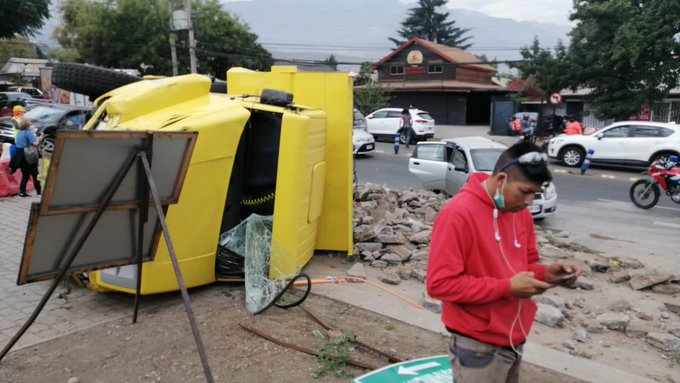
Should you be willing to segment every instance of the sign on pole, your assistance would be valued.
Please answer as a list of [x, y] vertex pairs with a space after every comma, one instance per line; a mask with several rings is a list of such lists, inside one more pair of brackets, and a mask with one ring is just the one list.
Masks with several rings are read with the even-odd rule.
[[448, 355], [435, 356], [412, 360], [390, 365], [368, 373], [353, 380], [353, 383], [452, 383], [452, 369]]
[[562, 102], [562, 98], [560, 94], [558, 93], [554, 93], [550, 95], [549, 102], [554, 105], [559, 104]]

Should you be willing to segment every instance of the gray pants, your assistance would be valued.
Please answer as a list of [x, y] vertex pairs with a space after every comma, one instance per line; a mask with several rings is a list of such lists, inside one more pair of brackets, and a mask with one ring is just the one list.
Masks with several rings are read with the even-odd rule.
[[[457, 334], [452, 334], [450, 340], [449, 351], [453, 372], [454, 383], [519, 383], [519, 370], [522, 357], [512, 350], [478, 341], [468, 337]], [[524, 346], [514, 347], [521, 353]]]

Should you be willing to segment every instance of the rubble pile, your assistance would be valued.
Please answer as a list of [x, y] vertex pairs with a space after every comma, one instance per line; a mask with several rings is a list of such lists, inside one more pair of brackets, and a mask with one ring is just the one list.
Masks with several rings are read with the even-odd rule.
[[[579, 345], [584, 345], [596, 334], [618, 333], [631, 339], [645, 342], [664, 353], [680, 353], [680, 277], [648, 270], [635, 258], [602, 254], [575, 242], [569, 242], [570, 233], [564, 232], [553, 232], [536, 225], [536, 236], [542, 261], [546, 263], [562, 260], [577, 264], [584, 272], [573, 289], [552, 289], [534, 299], [539, 309], [535, 320], [547, 326], [571, 329], [572, 339], [556, 347], [580, 356]], [[438, 213], [447, 201], [446, 197], [429, 191], [391, 190], [380, 185], [366, 184], [357, 187], [354, 197], [354, 253], [366, 265], [381, 270], [379, 279], [385, 283], [396, 285], [404, 280], [413, 279], [424, 283], [425, 279], [432, 225]], [[441, 311], [441, 304], [423, 294], [423, 305], [435, 312]], [[617, 298], [617, 291], [624, 291], [629, 299]]]

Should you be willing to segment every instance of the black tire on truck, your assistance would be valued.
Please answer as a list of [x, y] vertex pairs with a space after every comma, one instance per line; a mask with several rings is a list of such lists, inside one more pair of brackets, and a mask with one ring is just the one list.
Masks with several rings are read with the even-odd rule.
[[52, 82], [55, 86], [68, 91], [81, 94], [88, 96], [93, 100], [106, 93], [119, 87], [142, 80], [141, 78], [122, 72], [100, 67], [85, 64], [73, 63], [57, 63], [53, 69], [52, 74]]

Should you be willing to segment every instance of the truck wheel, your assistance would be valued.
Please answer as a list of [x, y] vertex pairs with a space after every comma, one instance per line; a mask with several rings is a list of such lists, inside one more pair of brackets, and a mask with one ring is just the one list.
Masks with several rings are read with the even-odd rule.
[[78, 93], [88, 96], [93, 100], [106, 93], [119, 87], [142, 80], [141, 78], [121, 72], [110, 69], [84, 64], [74, 63], [59, 63], [53, 68], [52, 77], [52, 81], [54, 85], [60, 88], [71, 92]]

